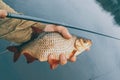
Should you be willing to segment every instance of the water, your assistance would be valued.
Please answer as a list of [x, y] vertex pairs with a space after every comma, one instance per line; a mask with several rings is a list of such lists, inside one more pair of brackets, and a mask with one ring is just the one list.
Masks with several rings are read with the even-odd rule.
[[[120, 49], [119, 50], [120, 45], [120, 41], [100, 36], [85, 32], [76, 30], [69, 29], [71, 33], [77, 34], [77, 35], [86, 37], [92, 40], [93, 42], [93, 46], [92, 46], [90, 51], [86, 52], [83, 53], [85, 54], [80, 55], [75, 63], [69, 63], [64, 66], [60, 66], [55, 70], [53, 71], [49, 69], [49, 64], [48, 66], [47, 62], [43, 63], [36, 61], [31, 64], [26, 64], [24, 56], [21, 56], [19, 60], [15, 63], [13, 63], [12, 58], [13, 58], [13, 54], [9, 52], [9, 53], [4, 54], [0, 55], [0, 80], [36, 80], [56, 80], [107, 80], [120, 80], [120, 75], [119, 77], [120, 71], [120, 53], [119, 55]], [[103, 5], [101, 3], [105, 1], [108, 2], [108, 0], [97, 0], [98, 1], [92, 0], [41, 0], [25, 0], [15, 0], [13, 1], [9, 0], [5, 0], [6, 4], [7, 3], [12, 7], [19, 12], [24, 13], [24, 14], [43, 18], [68, 24], [82, 28], [95, 31], [120, 38], [120, 35], [119, 18], [117, 22], [114, 16], [119, 12], [114, 12], [115, 14], [111, 10], [104, 8], [111, 4], [112, 3], [118, 6], [118, 10], [119, 8], [119, 1], [117, 0], [109, 0], [111, 2]], [[6, 41], [2, 40], [0, 42], [0, 49], [5, 50], [5, 47], [10, 43]]]

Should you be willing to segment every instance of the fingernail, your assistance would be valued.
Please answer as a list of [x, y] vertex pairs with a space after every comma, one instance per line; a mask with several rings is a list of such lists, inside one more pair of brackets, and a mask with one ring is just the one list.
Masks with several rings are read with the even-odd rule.
[[53, 55], [48, 56], [52, 59], [54, 58]]
[[72, 37], [70, 33], [67, 33], [68, 38], [71, 38]]
[[62, 56], [62, 61], [65, 61], [66, 60], [65, 56]]
[[62, 55], [61, 58], [61, 65], [63, 65], [67, 63], [66, 57]]
[[49, 64], [53, 64], [52, 58], [53, 60], [53, 55], [49, 55], [48, 58], [48, 62]]

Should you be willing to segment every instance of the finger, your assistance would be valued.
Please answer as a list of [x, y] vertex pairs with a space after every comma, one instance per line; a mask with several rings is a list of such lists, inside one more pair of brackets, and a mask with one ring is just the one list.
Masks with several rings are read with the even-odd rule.
[[69, 39], [72, 37], [67, 28], [66, 28], [62, 26], [58, 26], [56, 27], [56, 31], [57, 31], [62, 34], [64, 38]]
[[0, 10], [0, 18], [5, 18], [7, 15], [7, 11], [5, 10]]
[[48, 26], [47, 24], [44, 30], [44, 31], [49, 32], [54, 31], [58, 32], [62, 34], [64, 38], [69, 39], [72, 37], [68, 30], [66, 30], [68, 29], [62, 26], [57, 26], [52, 24], [48, 24]]
[[75, 62], [77, 58], [75, 57], [77, 56], [72, 56], [70, 59], [71, 62]]
[[47, 24], [44, 30], [44, 31], [49, 32], [55, 31], [56, 29], [56, 25], [50, 24], [48, 24], [48, 26]]
[[53, 69], [57, 68], [58, 64], [59, 64], [59, 60], [55, 60], [53, 55], [49, 55], [51, 56], [48, 56], [48, 63], [50, 64], [50, 68]]
[[54, 56], [53, 55], [49, 55], [48, 58], [48, 63], [51, 64], [59, 64], [59, 60], [54, 59]]
[[67, 60], [64, 54], [61, 54], [59, 58], [60, 59], [60, 63], [61, 65], [65, 65], [67, 62]]

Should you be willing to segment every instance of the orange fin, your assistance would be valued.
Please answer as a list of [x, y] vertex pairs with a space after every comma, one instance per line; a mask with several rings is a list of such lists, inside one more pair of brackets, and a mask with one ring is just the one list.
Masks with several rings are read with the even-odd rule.
[[55, 69], [58, 67], [58, 64], [50, 64], [50, 69], [54, 70]]
[[38, 37], [39, 33], [43, 32], [43, 30], [33, 26], [31, 27], [33, 32], [32, 31], [32, 36], [30, 41], [31, 41]]
[[16, 62], [20, 56], [20, 53], [14, 53], [14, 56], [13, 61]]
[[58, 64], [59, 64], [59, 60], [51, 59], [48, 61], [50, 65], [50, 69], [55, 70], [53, 69], [57, 68]]
[[36, 60], [38, 60], [29, 54], [28, 53], [24, 53], [25, 58], [26, 56], [27, 63], [31, 63]]
[[33, 31], [33, 33], [38, 33], [38, 34], [42, 32], [43, 32], [43, 30], [33, 26], [31, 27]]
[[77, 51], [78, 50], [73, 50], [72, 53], [71, 53], [69, 58], [72, 58], [75, 54]]
[[11, 46], [7, 47], [8, 50], [12, 52], [14, 52], [14, 54], [13, 61], [16, 62], [20, 56], [20, 54], [18, 50], [17, 46]]
[[54, 69], [58, 67], [59, 61], [59, 60], [52, 59], [50, 66], [50, 69], [54, 70]]

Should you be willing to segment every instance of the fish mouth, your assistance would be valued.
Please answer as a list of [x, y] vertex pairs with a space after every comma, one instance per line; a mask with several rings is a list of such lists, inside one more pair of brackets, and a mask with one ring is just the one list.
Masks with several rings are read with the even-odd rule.
[[89, 51], [92, 44], [92, 41], [89, 39], [82, 39], [81, 43], [83, 47], [86, 51]]

